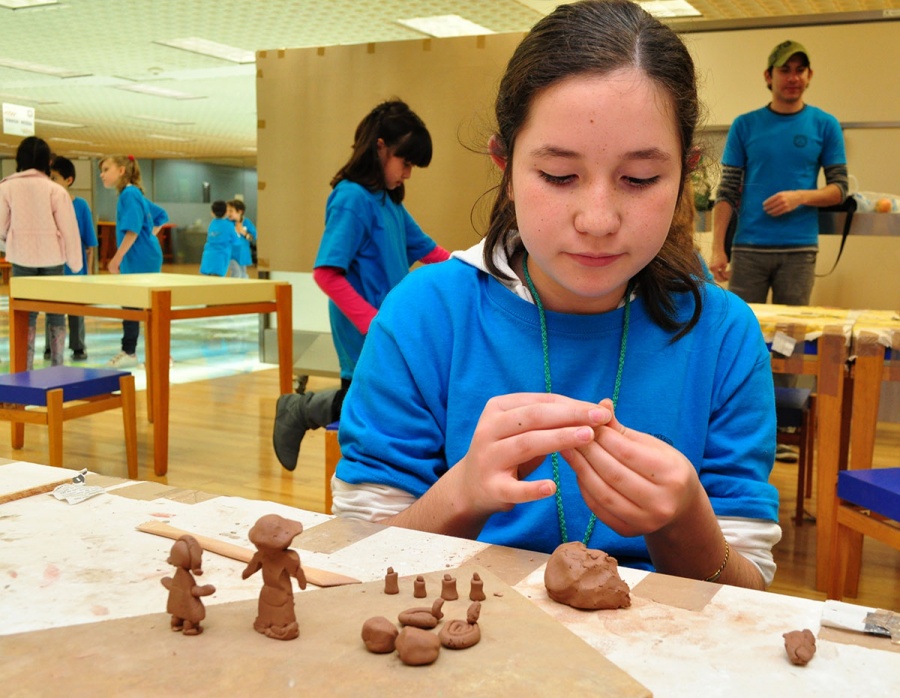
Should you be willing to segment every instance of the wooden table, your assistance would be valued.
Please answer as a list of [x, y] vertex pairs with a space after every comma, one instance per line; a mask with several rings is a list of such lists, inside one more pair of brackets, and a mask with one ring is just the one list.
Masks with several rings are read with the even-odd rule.
[[165, 475], [168, 466], [170, 329], [172, 320], [245, 314], [277, 313], [279, 377], [281, 394], [292, 392], [292, 299], [290, 283], [264, 280], [224, 278], [210, 276], [155, 273], [151, 274], [68, 276], [14, 277], [11, 281], [9, 304], [10, 318], [10, 364], [13, 372], [26, 370], [28, 315], [32, 311], [73, 315], [128, 319], [144, 323], [148, 397], [148, 417], [153, 424], [154, 440], [154, 470], [157, 475]]
[[[0, 504], [5, 524], [0, 566], [5, 582], [0, 604], [0, 671], [22, 694], [139, 695], [188, 691], [186, 681], [200, 682], [202, 695], [224, 695], [237, 689], [227, 683], [233, 664], [247, 687], [277, 675], [295, 677], [296, 685], [285, 684], [265, 695], [293, 694], [315, 686], [311, 677], [326, 671], [332, 683], [331, 691], [306, 691], [317, 695], [418, 695], [439, 689], [454, 695], [481, 695], [468, 682], [490, 683], [522, 658], [512, 647], [499, 659], [487, 652], [498, 643], [501, 616], [507, 608], [534, 622], [520, 624], [515, 648], [546, 648], [532, 659], [538, 680], [519, 695], [715, 696], [804, 695], [893, 695], [900, 672], [900, 648], [883, 639], [822, 627], [823, 602], [619, 568], [631, 589], [632, 607], [615, 611], [579, 612], [549, 600], [542, 582], [546, 555], [318, 514], [268, 502], [185, 491], [155, 483], [88, 475], [86, 485], [105, 488], [102, 494], [72, 506], [43, 493]], [[242, 581], [244, 564], [206, 551], [198, 584], [214, 584], [216, 593], [203, 599], [207, 612], [201, 637], [184, 637], [169, 630], [161, 579], [175, 570], [166, 562], [173, 541], [135, 530], [150, 519], [251, 549], [246, 533], [259, 517], [272, 512], [302, 522], [305, 530], [292, 544], [304, 565], [355, 577], [364, 585], [294, 592], [301, 638], [284, 643], [264, 638], [251, 629], [261, 585], [259, 574]], [[463, 570], [475, 565], [490, 573], [481, 620], [484, 647], [442, 655], [432, 667], [404, 668], [393, 656], [369, 655], [361, 648], [358, 627], [374, 606], [385, 603], [382, 578], [391, 565], [401, 576], [401, 604], [419, 605], [409, 592], [411, 574], [429, 575], [429, 603], [438, 595], [433, 580], [449, 570]], [[75, 472], [24, 463], [0, 464], [0, 503], [19, 490], [33, 490]], [[368, 592], [372, 605], [364, 605], [348, 637], [338, 616], [332, 624], [317, 624], [318, 608], [339, 605], [356, 590]], [[808, 627], [817, 637], [817, 655], [806, 668], [790, 665], [783, 648], [782, 633]], [[563, 682], [572, 675], [552, 664], [564, 645], [573, 652], [565, 657], [570, 669], [633, 682], [624, 690], [610, 680], [601, 690], [577, 691]], [[450, 686], [443, 679], [458, 663], [492, 657]], [[108, 650], [115, 627], [130, 640]], [[321, 661], [320, 638], [339, 650]], [[509, 695], [507, 684], [484, 690], [485, 695]], [[359, 688], [368, 666], [376, 666], [373, 682]], [[444, 604], [454, 619], [467, 601]], [[468, 576], [457, 583], [462, 597], [468, 592]], [[394, 689], [381, 691], [378, 681], [390, 681]], [[863, 608], [846, 603], [843, 608], [864, 614]], [[559, 649], [548, 645], [558, 637]], [[187, 662], [189, 674], [178, 672]]]
[[[847, 362], [856, 318], [860, 311], [808, 306], [790, 306], [767, 304], [750, 304], [759, 321], [766, 342], [772, 347], [772, 370], [776, 373], [814, 375], [817, 380], [816, 410], [818, 421], [816, 459], [817, 478], [816, 491], [816, 587], [823, 592], [827, 589], [837, 528], [836, 518], [837, 506], [836, 492], [838, 472], [846, 460], [849, 421], [848, 400], [844, 400], [849, 375]], [[794, 346], [788, 354], [778, 353], [779, 341], [786, 337], [794, 341]]]

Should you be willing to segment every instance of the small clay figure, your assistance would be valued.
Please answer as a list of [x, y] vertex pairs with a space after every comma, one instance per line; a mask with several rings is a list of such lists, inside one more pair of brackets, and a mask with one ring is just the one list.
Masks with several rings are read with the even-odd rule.
[[463, 649], [476, 645], [480, 640], [480, 629], [477, 623], [480, 613], [481, 604], [477, 601], [469, 606], [466, 620], [453, 620], [445, 623], [439, 633], [439, 639], [442, 645], [449, 649]]
[[290, 640], [299, 637], [299, 629], [294, 611], [294, 604], [291, 577], [295, 577], [301, 589], [305, 589], [307, 582], [298, 554], [288, 548], [294, 537], [303, 531], [301, 522], [289, 520], [274, 514], [261, 517], [249, 532], [249, 539], [257, 549], [241, 576], [244, 580], [262, 568], [263, 584], [258, 605], [258, 615], [254, 623], [254, 629], [270, 638], [282, 640]]
[[483, 590], [483, 581], [477, 572], [475, 572], [472, 577], [469, 598], [472, 601], [482, 601], [486, 600], [486, 596]]
[[431, 664], [437, 659], [440, 649], [440, 641], [437, 635], [418, 628], [407, 626], [400, 631], [395, 643], [400, 660], [405, 664], [415, 666]]
[[394, 571], [393, 567], [388, 567], [385, 577], [385, 583], [384, 592], [385, 594], [394, 595], [399, 593], [398, 574]]
[[418, 607], [407, 609], [399, 614], [398, 619], [403, 626], [411, 626], [423, 629], [433, 629], [443, 617], [443, 613], [441, 609], [444, 602], [444, 598], [437, 598], [431, 608], [423, 607]]
[[456, 578], [452, 577], [449, 573], [443, 575], [441, 596], [444, 600], [451, 601], [456, 600], [459, 598], [456, 586]]
[[173, 544], [167, 562], [177, 568], [173, 577], [166, 577], [161, 580], [162, 585], [169, 591], [167, 606], [167, 612], [172, 614], [171, 627], [172, 631], [182, 631], [184, 635], [199, 635], [203, 630], [200, 623], [205, 617], [205, 608], [199, 597], [213, 594], [216, 590], [213, 585], [197, 586], [193, 575], [202, 575], [202, 548], [193, 536], [183, 535]]
[[389, 620], [382, 616], [377, 616], [369, 619], [364, 623], [361, 635], [366, 647], [370, 652], [377, 653], [387, 653], [392, 652], [395, 648], [395, 642], [399, 632], [395, 625]]
[[616, 559], [599, 550], [588, 549], [580, 540], [559, 545], [552, 554], [546, 565], [544, 579], [549, 597], [560, 603], [566, 604], [574, 608], [591, 610], [602, 609], [615, 609], [631, 606], [629, 586], [619, 577]]
[[414, 583], [414, 598], [426, 598], [427, 596], [425, 581], [423, 576], [421, 574], [415, 578]]
[[783, 634], [785, 647], [788, 657], [792, 664], [801, 666], [805, 666], [813, 657], [816, 651], [816, 644], [815, 637], [809, 629], [804, 629], [790, 632]]

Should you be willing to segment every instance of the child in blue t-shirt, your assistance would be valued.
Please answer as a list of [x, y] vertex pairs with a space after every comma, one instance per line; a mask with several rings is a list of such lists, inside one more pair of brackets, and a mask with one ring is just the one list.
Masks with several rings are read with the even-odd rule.
[[[89, 205], [85, 199], [73, 195], [70, 191], [82, 244], [83, 266], [81, 272], [74, 272], [66, 265], [64, 269], [64, 275], [84, 275], [92, 273], [94, 256], [98, 243], [91, 210]], [[83, 316], [68, 315], [69, 348], [73, 351], [73, 361], [87, 361], [87, 355], [85, 341], [85, 324]], [[50, 167], [50, 178], [70, 190], [76, 177], [76, 170], [73, 162], [66, 157], [56, 156], [52, 161]], [[49, 326], [47, 326], [44, 356], [45, 360], [50, 360], [50, 337]]]
[[225, 201], [217, 200], [212, 203], [211, 209], [213, 217], [209, 224], [207, 238], [201, 258], [200, 273], [203, 274], [223, 277], [227, 274], [232, 255], [232, 249], [238, 242], [238, 238], [233, 221], [226, 217], [227, 205]]
[[245, 203], [238, 198], [227, 202], [227, 217], [234, 222], [237, 237], [237, 241], [232, 249], [232, 256], [229, 266], [230, 275], [237, 278], [248, 278], [247, 267], [254, 265], [253, 253], [251, 245], [255, 245], [257, 238], [257, 231], [252, 221], [245, 217]]
[[[166, 211], [147, 199], [143, 192], [140, 168], [134, 156], [117, 155], [104, 158], [100, 163], [100, 177], [105, 188], [117, 188], [119, 193], [117, 205], [116, 226], [117, 250], [108, 263], [107, 269], [111, 274], [148, 273], [159, 273], [162, 266], [162, 251], [157, 236], [160, 227], [169, 221]], [[123, 320], [123, 335], [121, 352], [108, 362], [109, 366], [119, 368], [137, 366], [136, 348], [140, 329], [139, 321]]]

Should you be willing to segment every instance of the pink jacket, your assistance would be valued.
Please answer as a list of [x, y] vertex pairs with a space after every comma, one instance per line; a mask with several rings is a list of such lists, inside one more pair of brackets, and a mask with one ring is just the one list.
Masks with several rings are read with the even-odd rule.
[[73, 272], [80, 271], [83, 265], [81, 240], [72, 201], [67, 191], [38, 170], [31, 169], [8, 176], [0, 182], [0, 241], [5, 242], [7, 260], [18, 265], [32, 268], [55, 266], [66, 263]]

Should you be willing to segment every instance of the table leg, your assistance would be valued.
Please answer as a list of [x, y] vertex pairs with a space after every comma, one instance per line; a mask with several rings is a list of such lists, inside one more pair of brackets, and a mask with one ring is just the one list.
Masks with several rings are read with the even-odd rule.
[[872, 467], [884, 361], [884, 348], [879, 343], [876, 335], [862, 332], [855, 347], [856, 359], [853, 369], [853, 413], [850, 428], [850, 469], [867, 469]]
[[818, 445], [817, 450], [817, 471], [818, 475], [816, 517], [816, 588], [821, 591], [826, 591], [830, 580], [837, 529], [836, 517], [837, 503], [836, 489], [841, 447], [840, 443], [843, 393], [846, 356], [846, 344], [843, 334], [830, 332], [826, 331], [818, 341], [819, 367], [817, 386]]
[[152, 405], [154, 430], [154, 471], [157, 476], [165, 475], [167, 471], [169, 424], [168, 420], [170, 379], [169, 372], [170, 338], [172, 311], [170, 290], [159, 290], [151, 292], [151, 306], [148, 324], [150, 328], [148, 340], [151, 346], [148, 352], [147, 371], [148, 385], [152, 386], [154, 396]]
[[[18, 311], [15, 299], [11, 294], [9, 300], [9, 340], [10, 372], [21, 372], [27, 370], [27, 340], [29, 311]], [[24, 422], [12, 422], [11, 427], [11, 437], [13, 448], [20, 449], [24, 446]]]
[[292, 318], [292, 292], [290, 284], [285, 283], [276, 285], [276, 302], [279, 369], [279, 386], [280, 394], [285, 394], [293, 392], [293, 341]]

